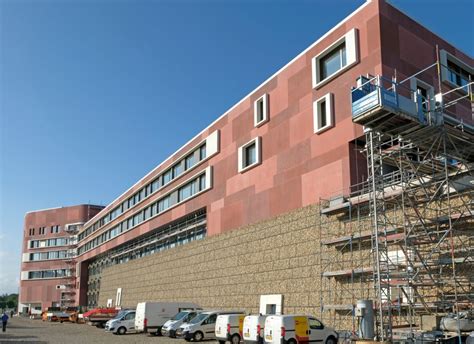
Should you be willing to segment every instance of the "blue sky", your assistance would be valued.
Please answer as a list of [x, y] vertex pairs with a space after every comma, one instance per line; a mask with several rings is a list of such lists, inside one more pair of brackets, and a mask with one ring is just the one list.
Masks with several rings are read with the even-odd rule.
[[[1, 0], [0, 8], [0, 292], [16, 292], [19, 272], [23, 216], [29, 210], [85, 203], [106, 204], [114, 199], [207, 125], [365, 1], [285, 1], [281, 0], [231, 1], [151, 1], [75, 0], [63, 1]], [[392, 0], [393, 4], [472, 56], [474, 51], [472, 15], [474, 8], [473, 1]]]

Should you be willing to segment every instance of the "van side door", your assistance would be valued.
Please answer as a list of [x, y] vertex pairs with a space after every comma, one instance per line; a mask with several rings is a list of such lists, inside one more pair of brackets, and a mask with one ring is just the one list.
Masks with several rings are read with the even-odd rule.
[[204, 337], [214, 337], [215, 339], [215, 328], [216, 320], [218, 315], [216, 314], [212, 314], [201, 324], [203, 325], [202, 328], [204, 335]]
[[314, 318], [310, 318], [308, 319], [309, 325], [309, 342], [312, 343], [324, 343], [324, 342], [326, 335], [326, 331], [324, 331], [324, 325], [318, 320]]
[[127, 329], [128, 332], [128, 330], [132, 330], [134, 329], [135, 321], [135, 314], [134, 312], [132, 313], [128, 313], [124, 318], [124, 324]]

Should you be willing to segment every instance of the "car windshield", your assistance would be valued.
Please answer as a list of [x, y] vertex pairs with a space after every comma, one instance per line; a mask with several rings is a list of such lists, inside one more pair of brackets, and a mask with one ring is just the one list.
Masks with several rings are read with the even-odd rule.
[[202, 313], [200, 314], [199, 314], [190, 321], [189, 324], [197, 324], [201, 322], [206, 319], [209, 315], [209, 314]]
[[184, 311], [177, 313], [176, 315], [171, 318], [171, 320], [179, 320], [181, 319], [189, 313], [187, 312], [182, 312]]

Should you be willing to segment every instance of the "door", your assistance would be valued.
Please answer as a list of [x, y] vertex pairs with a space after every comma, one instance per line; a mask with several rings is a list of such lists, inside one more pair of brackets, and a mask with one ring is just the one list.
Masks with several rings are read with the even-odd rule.
[[325, 339], [325, 333], [323, 324], [318, 320], [314, 318], [309, 318], [309, 342], [312, 343], [322, 343]]
[[[298, 344], [307, 343], [308, 343], [310, 331], [309, 329], [308, 318], [305, 316], [296, 316], [294, 317], [295, 327], [295, 336], [298, 343]], [[287, 330], [288, 336], [287, 334], [288, 338], [289, 339], [291, 335], [291, 332]]]
[[126, 326], [127, 330], [133, 330], [135, 327], [135, 313], [129, 313], [125, 315], [124, 320], [124, 326]]
[[208, 338], [210, 337], [215, 338], [215, 327], [217, 316], [217, 314], [212, 314], [203, 322], [202, 326], [202, 330], [204, 334], [204, 337]]

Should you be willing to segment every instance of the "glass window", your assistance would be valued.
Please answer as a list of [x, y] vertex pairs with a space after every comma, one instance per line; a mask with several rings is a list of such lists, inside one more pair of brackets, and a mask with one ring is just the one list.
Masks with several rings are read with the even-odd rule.
[[321, 80], [323, 80], [335, 73], [341, 69], [346, 65], [346, 48], [345, 42], [335, 48], [330, 52], [326, 55], [320, 59]]
[[173, 178], [175, 178], [181, 174], [183, 170], [182, 168], [182, 164], [180, 163], [176, 164], [178, 165], [173, 166]]
[[187, 170], [191, 168], [195, 163], [194, 153], [192, 153], [186, 157], [185, 160], [185, 169]]
[[170, 199], [169, 195], [158, 202], [158, 212], [161, 212], [169, 208], [169, 203]]
[[244, 163], [243, 161], [244, 167], [243, 165], [244, 168], [249, 166], [255, 163], [256, 161], [256, 146], [255, 142], [252, 143], [248, 145], [249, 146], [244, 147]]
[[163, 175], [163, 185], [164, 185], [170, 182], [172, 178], [172, 173], [171, 169], [167, 170]]
[[52, 278], [56, 277], [55, 275], [55, 271], [53, 270], [45, 270], [47, 271], [43, 271], [43, 278]]
[[159, 189], [160, 185], [160, 178], [158, 178], [152, 182], [151, 187], [151, 191], [152, 193], [157, 190]]
[[206, 175], [204, 174], [199, 177], [199, 191], [201, 191], [205, 189], [206, 187]]
[[324, 327], [320, 321], [316, 319], [312, 318], [309, 318], [309, 325], [311, 329], [323, 329]]
[[202, 160], [206, 158], [206, 144], [204, 143], [201, 147], [200, 145], [199, 152], [200, 160]]
[[189, 183], [179, 189], [178, 201], [182, 201], [188, 198], [195, 193], [195, 184], [196, 183], [192, 182], [190, 183]]

